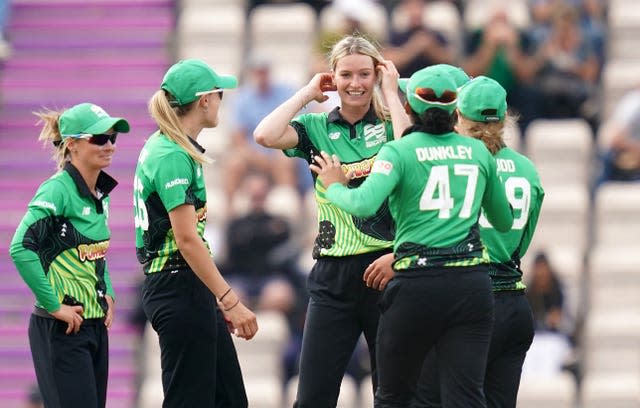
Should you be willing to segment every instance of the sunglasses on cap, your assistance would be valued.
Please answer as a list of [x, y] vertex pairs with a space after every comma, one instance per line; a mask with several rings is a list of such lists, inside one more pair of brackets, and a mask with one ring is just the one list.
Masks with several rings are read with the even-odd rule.
[[215, 89], [207, 91], [196, 92], [195, 96], [201, 96], [210, 94], [215, 93], [219, 93], [219, 97], [221, 101], [223, 98], [224, 90], [221, 88], [215, 88]]
[[[86, 139], [89, 143], [100, 146], [104, 145], [109, 141], [115, 145], [118, 134], [119, 133], [115, 132], [110, 134], [85, 134], [71, 135], [68, 137], [73, 137], [81, 139]], [[58, 147], [62, 144], [62, 140], [56, 140], [58, 141], [53, 141], [53, 146]]]
[[424, 101], [431, 103], [435, 103], [448, 105], [456, 101], [457, 97], [457, 92], [449, 90], [443, 91], [441, 95], [437, 96], [435, 91], [431, 88], [417, 88], [414, 94]]

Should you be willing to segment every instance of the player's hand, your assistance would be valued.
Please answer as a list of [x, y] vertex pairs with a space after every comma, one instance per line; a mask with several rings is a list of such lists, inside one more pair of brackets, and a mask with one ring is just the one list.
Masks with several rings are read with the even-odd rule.
[[105, 298], [107, 302], [108, 306], [104, 321], [104, 325], [105, 325], [107, 329], [110, 329], [112, 325], [114, 316], [114, 302], [111, 296], [106, 294]]
[[71, 306], [62, 304], [60, 308], [56, 312], [52, 312], [51, 315], [55, 318], [62, 321], [66, 322], [68, 326], [64, 334], [78, 333], [80, 329], [81, 325], [83, 321], [83, 306]]
[[376, 67], [377, 72], [380, 79], [380, 85], [381, 91], [386, 95], [389, 91], [393, 94], [397, 93], [398, 89], [398, 82], [399, 74], [397, 68], [391, 60], [382, 60]]
[[317, 73], [312, 78], [307, 85], [303, 88], [302, 93], [305, 99], [305, 104], [313, 100], [319, 103], [326, 101], [330, 97], [324, 94], [325, 92], [336, 91], [337, 88], [330, 73]]
[[366, 269], [363, 278], [367, 286], [381, 291], [384, 290], [387, 284], [394, 276], [394, 272], [392, 268], [392, 264], [394, 260], [394, 254], [390, 253], [382, 256], [373, 261]]
[[332, 184], [337, 182], [346, 185], [352, 177], [353, 173], [350, 171], [346, 174], [343, 172], [340, 161], [336, 155], [331, 156], [323, 151], [318, 155], [314, 156], [314, 163], [310, 164], [310, 169], [317, 174], [322, 184], [327, 188]]
[[239, 297], [233, 292], [233, 296], [229, 296], [225, 297], [225, 304], [219, 302], [219, 305], [223, 312], [224, 317], [228, 327], [232, 333], [238, 337], [248, 340], [254, 337], [258, 329], [257, 319], [254, 313], [242, 304]]

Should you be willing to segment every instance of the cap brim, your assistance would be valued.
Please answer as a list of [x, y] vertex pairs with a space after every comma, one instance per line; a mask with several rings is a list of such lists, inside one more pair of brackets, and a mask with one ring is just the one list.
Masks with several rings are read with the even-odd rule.
[[408, 85], [409, 79], [410, 78], [400, 78], [397, 80], [399, 89], [404, 93], [406, 93], [407, 83]]
[[107, 131], [112, 128], [117, 132], [122, 133], [126, 133], [130, 131], [130, 126], [128, 122], [122, 118], [118, 118], [108, 117], [100, 120], [90, 127], [84, 131], [87, 133], [92, 134], [101, 134]]
[[218, 79], [219, 83], [217, 84], [217, 88], [228, 89], [236, 88], [238, 84], [238, 81], [236, 77], [231, 75], [219, 75]]

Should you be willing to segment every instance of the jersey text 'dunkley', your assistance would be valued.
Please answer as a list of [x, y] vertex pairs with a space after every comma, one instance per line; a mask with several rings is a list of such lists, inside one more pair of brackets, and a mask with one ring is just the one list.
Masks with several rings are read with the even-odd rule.
[[416, 154], [419, 161], [428, 161], [452, 159], [463, 159], [468, 160], [472, 158], [472, 148], [470, 147], [459, 145], [454, 146], [446, 146], [424, 147], [416, 148]]

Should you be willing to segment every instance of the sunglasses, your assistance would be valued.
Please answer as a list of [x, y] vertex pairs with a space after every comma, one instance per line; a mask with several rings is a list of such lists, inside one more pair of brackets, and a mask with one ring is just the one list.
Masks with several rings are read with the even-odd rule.
[[[118, 134], [119, 133], [115, 132], [111, 134], [82, 134], [72, 135], [68, 136], [81, 139], [86, 139], [89, 143], [100, 146], [104, 145], [109, 141], [115, 145]], [[55, 147], [59, 147], [64, 142], [61, 140], [57, 140], [52, 142]]]
[[224, 90], [220, 88], [215, 88], [215, 89], [207, 91], [196, 92], [195, 96], [199, 96], [206, 95], [214, 93], [219, 93], [219, 97], [221, 101], [223, 98]]
[[441, 104], [446, 105], [450, 104], [456, 101], [457, 97], [457, 91], [447, 90], [443, 91], [441, 95], [437, 96], [435, 91], [431, 88], [417, 88], [415, 91], [415, 95], [419, 98], [426, 102]]
[[110, 140], [111, 144], [115, 144], [118, 135], [117, 131], [113, 133], [109, 134], [99, 134], [91, 135], [87, 138], [88, 142], [95, 145], [102, 146], [106, 144]]

